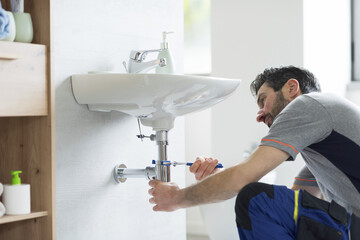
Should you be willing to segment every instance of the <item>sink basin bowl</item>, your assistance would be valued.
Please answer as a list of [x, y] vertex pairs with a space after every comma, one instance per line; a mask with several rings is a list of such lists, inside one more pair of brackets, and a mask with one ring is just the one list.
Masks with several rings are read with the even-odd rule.
[[240, 80], [200, 76], [184, 75], [154, 74], [131, 74], [110, 73], [106, 74], [85, 74], [73, 75], [71, 80], [73, 93], [78, 104], [87, 104], [89, 109], [93, 111], [119, 111], [130, 115], [140, 119], [143, 125], [152, 127], [155, 131], [162, 130], [170, 130], [173, 126], [174, 119], [178, 116], [208, 108], [222, 101], [238, 87]]

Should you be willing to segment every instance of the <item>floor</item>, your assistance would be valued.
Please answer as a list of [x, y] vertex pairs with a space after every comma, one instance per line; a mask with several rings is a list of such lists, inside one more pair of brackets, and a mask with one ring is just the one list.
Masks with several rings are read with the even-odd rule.
[[188, 233], [187, 238], [187, 240], [210, 240], [210, 238], [206, 236], [193, 235], [189, 235]]

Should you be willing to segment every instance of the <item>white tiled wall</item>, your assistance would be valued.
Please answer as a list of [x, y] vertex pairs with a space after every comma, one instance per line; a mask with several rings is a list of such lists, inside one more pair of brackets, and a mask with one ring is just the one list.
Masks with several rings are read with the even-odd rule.
[[[122, 61], [127, 60], [131, 49], [155, 49], [160, 47], [161, 36], [162, 31], [171, 31], [175, 32], [169, 39], [177, 69], [181, 72], [183, 64], [183, 2], [175, 0], [159, 0], [155, 1], [141, 0], [134, 1], [116, 0], [99, 1], [91, 0], [54, 0], [51, 7], [52, 13], [52, 65], [56, 90], [56, 217], [57, 240], [140, 239], [186, 239], [185, 218], [185, 211], [181, 210], [173, 213], [154, 213], [149, 202], [148, 187], [146, 179], [129, 179], [123, 184], [115, 184], [112, 179], [112, 171], [115, 164], [124, 163], [130, 168], [144, 168], [151, 165], [151, 160], [157, 158], [157, 147], [154, 142], [146, 141], [142, 142], [136, 138], [138, 128], [135, 118], [116, 112], [109, 113], [89, 112], [87, 108], [76, 103], [71, 92], [70, 75], [102, 70], [124, 72]], [[168, 158], [177, 161], [184, 161], [184, 120], [180, 118], [175, 121], [175, 128], [169, 132]], [[184, 186], [184, 169], [177, 168], [172, 171], [172, 180]], [[153, 130], [143, 127], [143, 133], [150, 134]]]

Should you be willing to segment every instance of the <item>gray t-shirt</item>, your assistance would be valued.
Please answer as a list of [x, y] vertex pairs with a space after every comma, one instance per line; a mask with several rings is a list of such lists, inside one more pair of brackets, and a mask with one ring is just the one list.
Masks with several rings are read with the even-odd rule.
[[310, 171], [306, 166], [304, 166], [295, 178], [294, 183], [294, 184], [299, 185], [306, 186], [310, 186], [319, 187], [317, 183], [316, 179]]
[[[295, 99], [276, 117], [267, 135], [261, 141], [261, 145], [272, 146], [290, 154], [290, 158], [295, 159], [299, 152], [303, 157], [307, 168], [315, 178], [320, 189], [327, 200], [333, 200], [343, 206], [349, 211], [354, 213], [360, 217], [360, 108], [354, 104], [344, 99], [332, 94], [322, 93], [310, 93], [299, 96]], [[308, 173], [306, 169], [303, 169], [303, 175]], [[311, 179], [311, 176], [305, 176], [306, 179]]]

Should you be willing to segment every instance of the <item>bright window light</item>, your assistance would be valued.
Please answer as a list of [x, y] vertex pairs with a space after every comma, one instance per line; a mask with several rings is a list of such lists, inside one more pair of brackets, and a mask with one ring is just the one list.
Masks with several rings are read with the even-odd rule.
[[353, 77], [352, 77], [354, 81], [360, 81], [360, 0], [352, 0], [352, 73]]
[[211, 41], [210, 22], [211, 0], [184, 0], [184, 72], [187, 74], [211, 74]]

